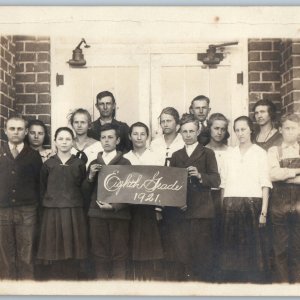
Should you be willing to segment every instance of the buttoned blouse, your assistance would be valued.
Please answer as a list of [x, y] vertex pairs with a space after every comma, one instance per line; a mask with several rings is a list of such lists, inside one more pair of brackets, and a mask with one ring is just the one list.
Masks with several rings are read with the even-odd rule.
[[262, 198], [262, 188], [267, 187], [272, 188], [272, 184], [270, 180], [268, 169], [268, 160], [266, 151], [255, 144], [252, 144], [248, 150], [242, 155], [238, 146], [234, 147], [231, 151], [228, 152], [226, 167], [226, 173], [224, 177], [224, 197], [255, 197]]

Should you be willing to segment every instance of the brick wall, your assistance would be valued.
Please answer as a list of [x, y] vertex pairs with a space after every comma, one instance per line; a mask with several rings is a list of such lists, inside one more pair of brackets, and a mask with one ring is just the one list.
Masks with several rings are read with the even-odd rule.
[[4, 133], [4, 124], [6, 119], [14, 112], [15, 102], [15, 44], [12, 36], [0, 36], [0, 87], [1, 85], [0, 94], [0, 146], [6, 142], [6, 137]]
[[287, 39], [282, 41], [281, 46], [281, 58], [282, 56], [281, 71], [282, 85], [281, 89], [282, 99], [282, 113], [284, 114], [292, 112], [299, 113], [300, 115], [300, 40], [293, 40]]
[[46, 124], [50, 134], [50, 126], [51, 120], [50, 116], [51, 110], [50, 70], [50, 37], [25, 36], [15, 36], [14, 38], [16, 49], [16, 110], [28, 119], [40, 119]]
[[281, 75], [280, 71], [281, 59], [281, 39], [250, 39], [248, 42], [248, 60], [249, 82], [249, 108], [250, 116], [253, 117], [252, 109], [254, 104], [260, 99], [268, 99], [276, 104], [278, 116], [279, 117], [281, 113]]

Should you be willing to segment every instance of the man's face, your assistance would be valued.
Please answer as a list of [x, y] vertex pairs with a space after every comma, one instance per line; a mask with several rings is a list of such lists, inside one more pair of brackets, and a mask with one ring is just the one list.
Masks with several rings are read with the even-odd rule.
[[120, 140], [116, 135], [116, 134], [115, 130], [111, 129], [110, 130], [102, 131], [101, 134], [100, 141], [105, 152], [107, 153], [112, 151], [116, 149], [117, 144], [119, 144]]
[[197, 138], [199, 133], [199, 130], [196, 124], [192, 122], [188, 122], [190, 123], [183, 124], [181, 127], [180, 132], [184, 141], [186, 145], [192, 145], [197, 142]]
[[279, 130], [283, 137], [283, 139], [286, 143], [290, 143], [291, 144], [297, 142], [299, 135], [300, 131], [300, 127], [298, 123], [288, 120], [286, 121], [285, 121], [279, 129]]
[[192, 105], [190, 111], [190, 113], [192, 113], [198, 121], [202, 122], [206, 120], [208, 115], [210, 111], [210, 107], [209, 107], [207, 102], [204, 98], [203, 100], [195, 100]]
[[8, 141], [12, 143], [13, 144], [19, 144], [23, 142], [28, 130], [25, 127], [25, 122], [21, 120], [15, 119], [10, 119], [7, 123], [4, 131], [8, 138]]
[[268, 106], [262, 105], [260, 105], [255, 108], [255, 113], [254, 111], [256, 121], [259, 126], [263, 126], [271, 122], [271, 119], [268, 110]]
[[100, 117], [107, 118], [112, 118], [113, 110], [115, 109], [115, 105], [113, 102], [112, 97], [108, 96], [104, 97], [99, 100], [97, 100], [97, 104], [96, 106], [100, 114]]

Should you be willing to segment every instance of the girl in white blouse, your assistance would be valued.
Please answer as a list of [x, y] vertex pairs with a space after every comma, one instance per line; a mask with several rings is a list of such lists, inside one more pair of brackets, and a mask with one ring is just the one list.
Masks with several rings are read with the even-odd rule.
[[223, 245], [221, 263], [221, 267], [224, 272], [225, 280], [232, 281], [263, 281], [266, 269], [266, 262], [263, 233], [262, 229], [266, 224], [267, 211], [268, 207], [269, 190], [272, 186], [268, 172], [268, 164], [266, 151], [252, 143], [253, 129], [253, 124], [250, 118], [246, 116], [241, 116], [234, 121], [234, 130], [240, 143], [230, 151], [228, 156], [224, 186], [223, 215]]
[[81, 159], [86, 165], [87, 169], [90, 163], [90, 162], [97, 158], [99, 152], [103, 151], [103, 148], [101, 142], [87, 136], [88, 129], [90, 128], [91, 122], [91, 116], [89, 112], [84, 109], [80, 108], [72, 112], [69, 117], [69, 121], [74, 130], [76, 135], [73, 146], [71, 150], [71, 154], [73, 154], [77, 157]]

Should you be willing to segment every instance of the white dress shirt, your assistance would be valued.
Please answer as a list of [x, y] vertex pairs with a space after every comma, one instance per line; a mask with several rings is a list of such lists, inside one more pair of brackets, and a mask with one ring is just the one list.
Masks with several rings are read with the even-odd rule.
[[185, 145], [186, 151], [188, 156], [190, 157], [198, 145], [200, 143], [196, 142], [194, 144], [190, 145]]
[[15, 149], [15, 146], [16, 148], [19, 153], [23, 150], [24, 146], [24, 143], [21, 143], [16, 146], [15, 145], [16, 144], [13, 144], [9, 142], [8, 141], [9, 148], [10, 150]]

